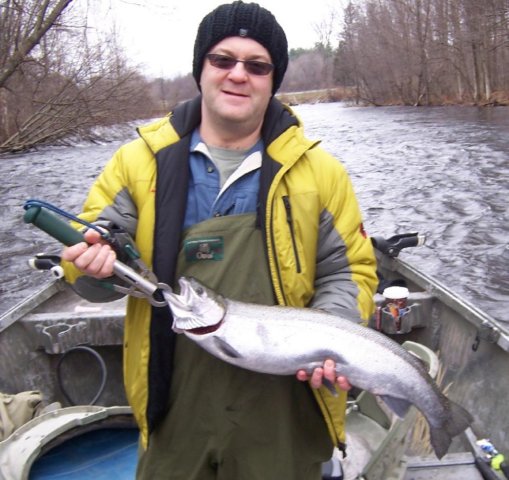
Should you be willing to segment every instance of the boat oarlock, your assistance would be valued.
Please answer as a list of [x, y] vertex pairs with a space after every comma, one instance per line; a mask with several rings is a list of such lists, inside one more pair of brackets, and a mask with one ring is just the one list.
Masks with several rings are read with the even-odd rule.
[[402, 249], [412, 247], [420, 246], [424, 245], [426, 239], [425, 235], [420, 234], [416, 232], [409, 232], [411, 233], [397, 234], [387, 239], [380, 237], [370, 237], [374, 247], [381, 252], [389, 256], [394, 258], [398, 256]]

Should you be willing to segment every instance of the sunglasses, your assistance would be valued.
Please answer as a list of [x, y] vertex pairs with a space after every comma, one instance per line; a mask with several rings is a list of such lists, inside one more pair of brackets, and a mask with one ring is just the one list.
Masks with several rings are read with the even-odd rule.
[[216, 54], [207, 54], [206, 57], [212, 66], [224, 70], [232, 70], [239, 62], [244, 64], [245, 70], [250, 74], [261, 76], [267, 75], [274, 69], [274, 65], [269, 63], [253, 60], [240, 60], [226, 55]]

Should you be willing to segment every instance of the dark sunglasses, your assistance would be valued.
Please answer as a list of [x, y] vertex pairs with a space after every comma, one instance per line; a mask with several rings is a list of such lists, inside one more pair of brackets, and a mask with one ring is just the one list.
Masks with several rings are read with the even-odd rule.
[[207, 54], [206, 57], [212, 66], [224, 70], [230, 70], [234, 68], [238, 62], [243, 63], [246, 71], [250, 74], [261, 76], [267, 75], [274, 69], [274, 65], [269, 63], [253, 60], [240, 60], [226, 55], [216, 54]]

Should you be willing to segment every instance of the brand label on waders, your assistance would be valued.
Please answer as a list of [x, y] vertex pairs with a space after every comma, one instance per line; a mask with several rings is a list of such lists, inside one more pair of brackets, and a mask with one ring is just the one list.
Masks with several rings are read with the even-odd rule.
[[223, 259], [224, 249], [224, 241], [222, 236], [213, 237], [189, 239], [185, 241], [184, 246], [185, 257], [187, 262], [194, 262], [206, 260], [218, 261]]

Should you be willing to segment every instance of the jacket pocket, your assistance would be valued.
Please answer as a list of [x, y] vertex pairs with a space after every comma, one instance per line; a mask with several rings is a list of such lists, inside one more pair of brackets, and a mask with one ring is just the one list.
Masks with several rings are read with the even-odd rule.
[[294, 224], [290, 199], [287, 195], [282, 197], [286, 213], [286, 217], [289, 228], [292, 245], [293, 250], [295, 258], [296, 266], [297, 273], [301, 273], [301, 266], [296, 240]]

